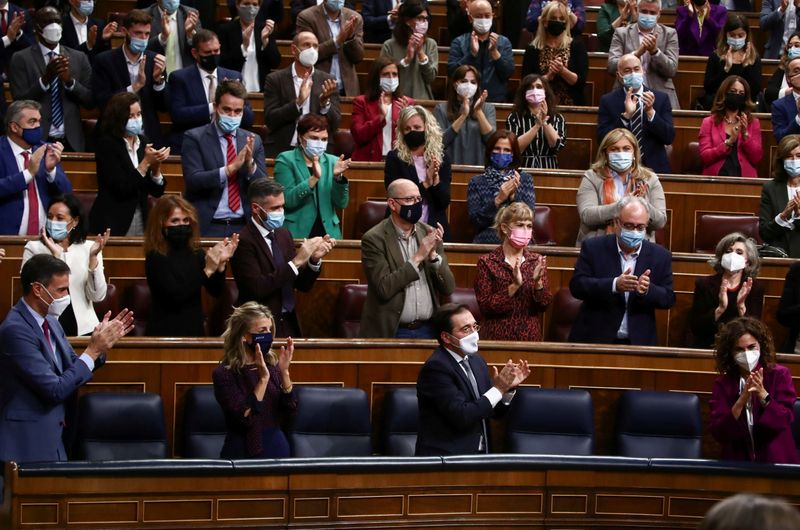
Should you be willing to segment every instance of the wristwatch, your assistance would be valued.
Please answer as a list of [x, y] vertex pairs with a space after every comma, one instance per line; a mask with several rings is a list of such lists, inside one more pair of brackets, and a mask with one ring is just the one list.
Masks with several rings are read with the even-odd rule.
[[766, 397], [760, 400], [762, 406], [766, 406], [771, 402], [771, 398], [770, 394], [767, 394]]

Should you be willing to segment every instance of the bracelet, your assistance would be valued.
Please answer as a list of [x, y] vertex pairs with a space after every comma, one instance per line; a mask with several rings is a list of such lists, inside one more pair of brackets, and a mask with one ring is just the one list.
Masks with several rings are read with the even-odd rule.
[[764, 398], [760, 400], [762, 406], [766, 406], [771, 402], [771, 398], [770, 394], [766, 394], [768, 395]]

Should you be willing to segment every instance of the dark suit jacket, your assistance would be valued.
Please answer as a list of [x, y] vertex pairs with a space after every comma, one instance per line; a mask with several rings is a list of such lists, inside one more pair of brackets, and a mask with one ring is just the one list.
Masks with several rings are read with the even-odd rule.
[[[91, 67], [86, 55], [74, 49], [61, 45], [59, 49], [60, 54], [69, 58], [70, 71], [74, 84], [72, 90], [67, 90], [63, 82], [58, 79], [63, 115], [65, 137], [74, 151], [80, 152], [85, 151], [85, 141], [80, 112], [80, 108], [90, 108], [95, 105], [90, 86]], [[52, 116], [51, 97], [49, 91], [42, 89], [39, 81], [46, 69], [45, 61], [38, 43], [17, 53], [12, 57], [9, 78], [12, 95], [15, 100], [34, 100], [42, 104], [41, 115], [42, 133], [46, 138], [50, 130]]]
[[[173, 123], [170, 143], [172, 147], [171, 154], [180, 155], [184, 133], [188, 130], [210, 123], [210, 118], [208, 98], [201, 76], [209, 75], [206, 71], [201, 71], [193, 61], [191, 65], [169, 74], [168, 89], [169, 108]], [[216, 71], [217, 85], [226, 79], [242, 80], [240, 72], [218, 67]], [[253, 123], [253, 113], [249, 102], [245, 100], [241, 126], [248, 130]]]
[[[218, 29], [218, 36], [221, 48], [220, 66], [238, 72], [242, 72], [245, 64], [245, 58], [241, 53], [242, 39], [242, 30], [240, 21], [238, 17], [221, 25]], [[256, 57], [258, 68], [259, 91], [263, 86], [265, 77], [280, 65], [281, 58], [276, 39], [272, 34], [269, 39], [267, 46], [262, 49], [260, 41], [260, 36], [265, 24], [256, 20], [253, 34], [256, 41]]]
[[[728, 307], [718, 320], [714, 319], [715, 311], [719, 304], [719, 295], [722, 278], [722, 274], [718, 273], [708, 276], [700, 277], [695, 280], [695, 285], [692, 308], [689, 319], [693, 342], [689, 346], [697, 348], [713, 348], [715, 335], [721, 326], [739, 316], [736, 301], [740, 289], [729, 293]], [[745, 301], [746, 315], [760, 320], [762, 315], [764, 291], [763, 283], [754, 278], [751, 291]]]
[[782, 293], [777, 311], [777, 319], [781, 324], [789, 329], [789, 335], [786, 342], [780, 351], [787, 353], [794, 353], [796, 341], [800, 332], [800, 262], [796, 262], [790, 266], [789, 270], [786, 275]]
[[[291, 148], [290, 144], [295, 130], [297, 121], [302, 115], [296, 104], [297, 97], [292, 76], [292, 64], [289, 67], [269, 73], [264, 83], [264, 120], [268, 131], [265, 141], [265, 152], [268, 157], [273, 158], [282, 152]], [[329, 74], [319, 69], [314, 69], [312, 76], [313, 83], [310, 96], [310, 112], [320, 114], [320, 97], [324, 80], [333, 79]], [[333, 135], [337, 131], [340, 120], [339, 93], [334, 93], [330, 99], [330, 107], [326, 115], [328, 120], [329, 128], [329, 134]]]
[[392, 37], [392, 31], [389, 25], [388, 18], [388, 14], [392, 7], [392, 0], [362, 0], [362, 13], [364, 28], [364, 42], [381, 44]]
[[[220, 182], [219, 169], [226, 165], [220, 146], [218, 130], [215, 123], [211, 123], [185, 132], [183, 148], [182, 165], [186, 189], [186, 199], [192, 203], [197, 210], [201, 234], [206, 234], [221, 200], [223, 188]], [[240, 187], [241, 203], [245, 219], [250, 218], [250, 203], [246, 200], [248, 184], [251, 180], [267, 177], [263, 145], [259, 136], [239, 128], [236, 133], [237, 154], [245, 145], [249, 134], [254, 137], [253, 158], [257, 167], [253, 175], [247, 168], [241, 169], [238, 174]]]
[[104, 21], [100, 19], [89, 17], [87, 21], [87, 35], [92, 27], [97, 26], [97, 37], [94, 48], [89, 49], [86, 42], [79, 44], [76, 31], [69, 12], [62, 19], [62, 37], [60, 44], [76, 50], [82, 51], [93, 62], [94, 57], [98, 54], [111, 48], [111, 44], [110, 40], [103, 40], [102, 35], [105, 25]]
[[419, 424], [415, 456], [439, 456], [459, 454], [478, 454], [479, 439], [483, 431], [483, 421], [489, 434], [489, 419], [496, 414], [502, 414], [508, 408], [500, 402], [493, 409], [489, 400], [483, 395], [492, 385], [487, 364], [480, 355], [470, 355], [469, 361], [481, 395], [477, 400], [474, 396], [470, 384], [464, 371], [447, 350], [440, 346], [431, 355], [420, 370], [417, 382], [417, 392], [419, 412]]
[[[152, 173], [149, 169], [144, 178], [130, 160], [124, 139], [104, 135], [99, 138], [95, 156], [97, 171], [98, 193], [89, 216], [89, 224], [91, 233], [100, 233], [110, 227], [112, 236], [124, 236], [127, 232], [137, 206], [141, 209], [142, 215], [146, 215], [149, 195], [157, 198], [163, 195], [166, 185], [166, 178], [160, 186], [152, 180]], [[140, 135], [140, 144], [137, 154], [140, 160], [144, 158], [145, 147], [149, 140]]]
[[[317, 5], [317, 0], [291, 0], [291, 4], [292, 20], [296, 20], [300, 12], [307, 8], [312, 7]], [[345, 0], [345, 7], [355, 10], [356, 9], [355, 0]]]
[[[447, 211], [451, 198], [451, 183], [452, 175], [450, 159], [445, 152], [439, 173], [441, 183], [427, 189], [419, 183], [419, 191], [424, 200], [428, 205], [428, 224], [435, 227], [438, 222], [444, 229], [444, 240], [449, 242], [449, 224], [447, 218]], [[397, 179], [404, 178], [416, 183], [419, 182], [415, 165], [404, 162], [397, 157], [396, 150], [392, 149], [387, 155], [385, 162], [384, 184], [387, 189], [390, 183]]]
[[0, 412], [0, 461], [32, 462], [66, 460], [67, 456], [62, 440], [62, 432], [65, 419], [65, 404], [79, 387], [91, 379], [92, 375], [85, 363], [79, 360], [69, 343], [58, 320], [50, 316], [46, 317], [50, 330], [50, 335], [60, 355], [63, 371], [57, 368], [50, 346], [46, 343], [43, 331], [21, 299], [10, 311], [0, 327]]
[[[583, 241], [570, 284], [570, 290], [573, 297], [583, 300], [579, 313], [572, 327], [569, 338], [570, 342], [613, 343], [617, 337], [617, 333], [626, 309], [624, 293], [612, 293], [613, 280], [622, 273], [615, 234], [587, 239]], [[643, 241], [633, 274], [638, 276], [650, 268], [650, 287], [645, 295], [630, 293], [627, 304], [629, 341], [635, 345], [658, 345], [655, 315], [655, 309], [668, 309], [676, 303], [673, 286], [671, 253], [658, 245]]]
[[[655, 115], [651, 122], [645, 114], [643, 121], [643, 138], [640, 146], [643, 164], [657, 173], [672, 173], [665, 146], [672, 144], [675, 137], [675, 131], [672, 118], [672, 107], [666, 94], [653, 90], [655, 97], [654, 107]], [[598, 113], [597, 139], [600, 143], [607, 133], [616, 128], [631, 128], [623, 123], [621, 115], [624, 110], [625, 89], [620, 87], [601, 97]], [[650, 90], [646, 86], [643, 90]]]
[[[9, 62], [13, 54], [30, 46], [35, 43], [35, 34], [34, 32], [32, 18], [28, 10], [9, 2], [7, 5], [7, 20], [9, 25], [16, 13], [22, 13], [25, 18], [22, 28], [22, 32], [15, 41], [13, 41], [7, 48], [0, 38], [0, 72], [7, 73]], [[0, 31], [0, 37], [4, 37], [7, 33]]]
[[[183, 66], [194, 64], [194, 60], [191, 54], [191, 39], [186, 35], [185, 28], [185, 22], [190, 12], [195, 12], [199, 15], [198, 10], [181, 4], [176, 12], [176, 22], [178, 33], [181, 38], [178, 41]], [[166, 46], [162, 46], [159, 40], [159, 36], [162, 28], [162, 20], [161, 9], [157, 3], [144, 10], [153, 17], [151, 28], [150, 37], [147, 49], [155, 52], [159, 54], [166, 55]], [[201, 23], [198, 17], [198, 22], [196, 26], [197, 30], [201, 29]]]
[[759, 235], [764, 242], [784, 249], [791, 258], [800, 258], [800, 221], [793, 221], [793, 230], [782, 226], [775, 221], [775, 217], [782, 212], [788, 202], [788, 191], [785, 182], [770, 180], [763, 185], [760, 204], [759, 223]]
[[773, 134], [777, 142], [780, 142], [784, 136], [791, 134], [800, 134], [800, 125], [796, 123], [797, 109], [797, 105], [793, 93], [777, 99], [772, 103], [772, 124]]
[[[95, 58], [92, 79], [92, 90], [97, 104], [102, 112], [111, 97], [116, 93], [126, 91], [131, 82], [122, 45], [120, 47], [98, 54]], [[151, 140], [155, 147], [163, 147], [165, 143], [161, 131], [158, 111], [166, 111], [166, 85], [162, 91], [156, 91], [153, 86], [153, 72], [155, 52], [145, 51], [146, 62], [145, 66], [146, 84], [138, 93], [141, 105], [144, 129], [144, 134]]]
[[[17, 163], [7, 137], [3, 135], [0, 139], [0, 235], [18, 235], [24, 208], [24, 197], [27, 192], [27, 185], [22, 171], [19, 171]], [[38, 172], [35, 176], [36, 184], [42, 207], [46, 213], [52, 199], [59, 195], [72, 192], [72, 186], [59, 163], [56, 167], [55, 180], [51, 184], [47, 179], [47, 174], [43, 160]], [[34, 146], [31, 150], [35, 150], [38, 146]]]
[[240, 232], [239, 246], [231, 260], [232, 271], [239, 293], [238, 305], [250, 301], [256, 301], [269, 307], [276, 320], [276, 337], [298, 336], [299, 326], [295, 314], [282, 318], [282, 288], [288, 284], [305, 293], [311, 289], [319, 274], [307, 266], [300, 269], [297, 276], [288, 264], [296, 254], [292, 236], [286, 228], [275, 229], [275, 244], [279, 245], [285, 259], [285, 263], [277, 263], [264, 238], [255, 226], [251, 217]]

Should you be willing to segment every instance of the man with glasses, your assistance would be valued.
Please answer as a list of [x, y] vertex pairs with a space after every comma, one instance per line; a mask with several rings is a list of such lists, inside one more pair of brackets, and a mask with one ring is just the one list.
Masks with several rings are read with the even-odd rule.
[[522, 360], [515, 364], [509, 359], [502, 368], [493, 367], [491, 375], [485, 360], [478, 354], [479, 326], [469, 309], [464, 304], [445, 304], [438, 309], [432, 319], [432, 326], [439, 346], [428, 359], [420, 371], [417, 382], [417, 390], [419, 413], [419, 425], [415, 456], [438, 456], [458, 454], [476, 454], [489, 452], [490, 429], [489, 420], [492, 416], [502, 415], [507, 409], [518, 385], [529, 376], [530, 370], [526, 361]]
[[454, 292], [455, 281], [443, 251], [443, 228], [438, 222], [435, 228], [420, 222], [423, 204], [418, 185], [408, 179], [397, 179], [389, 185], [387, 203], [391, 215], [364, 234], [361, 245], [362, 261], [368, 283], [368, 292], [362, 316], [360, 332], [361, 337], [386, 338], [433, 338], [433, 330], [429, 321], [438, 305], [439, 296]]
[[630, 344], [637, 345], [658, 345], [655, 314], [655, 309], [670, 309], [675, 303], [670, 252], [646, 240], [646, 232], [649, 220], [648, 207], [643, 199], [629, 195], [621, 200], [619, 212], [614, 224], [615, 234], [584, 239], [570, 284], [571, 295], [583, 301], [579, 313], [572, 327], [569, 338], [570, 342]]

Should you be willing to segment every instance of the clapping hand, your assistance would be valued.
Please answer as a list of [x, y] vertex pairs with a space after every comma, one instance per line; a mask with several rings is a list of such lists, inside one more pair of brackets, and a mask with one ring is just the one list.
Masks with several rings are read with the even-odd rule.
[[315, 246], [310, 257], [311, 262], [318, 264], [320, 260], [330, 252], [335, 246], [337, 242], [335, 239], [330, 237], [327, 233], [325, 236], [320, 237]]
[[493, 385], [504, 394], [516, 388], [530, 375], [531, 371], [526, 360], [521, 360], [516, 365], [510, 358], [499, 372], [496, 366], [492, 366], [492, 373]]
[[58, 163], [60, 162], [62, 153], [64, 146], [59, 142], [55, 142], [51, 144], [44, 144], [45, 149], [44, 158], [44, 165], [47, 172], [53, 171]]
[[312, 89], [313, 81], [310, 70], [303, 75], [296, 103], [299, 107], [303, 105], [310, 95]]
[[50, 251], [53, 256], [60, 259], [63, 253], [62, 247], [58, 244], [48, 235], [45, 227], [40, 228], [39, 238], [40, 242]]
[[635, 290], [637, 294], [642, 295], [646, 295], [649, 289], [650, 281], [650, 269], [646, 269], [638, 278]]
[[255, 349], [255, 362], [257, 369], [259, 380], [266, 385], [269, 381], [270, 375], [263, 353], [259, 344], [256, 342]]
[[428, 164], [426, 173], [426, 177], [423, 182], [423, 186], [427, 189], [436, 186], [440, 183], [440, 179], [439, 172], [441, 163], [438, 159], [434, 159], [431, 163]]
[[488, 92], [487, 90], [483, 90], [480, 96], [476, 101], [473, 108], [475, 112], [482, 111], [484, 105], [488, 97]]
[[115, 318], [110, 320], [111, 311], [108, 311], [104, 316], [101, 322], [96, 325], [92, 333], [86, 348], [85, 353], [95, 360], [104, 352], [113, 347], [118, 340], [130, 332], [133, 328], [134, 314], [126, 308], [121, 311]]
[[331, 96], [338, 91], [338, 86], [336, 81], [332, 79], [328, 79], [323, 82], [322, 91], [320, 98], [320, 105], [325, 108], [329, 103]]
[[479, 50], [479, 46], [480, 42], [476, 31], [472, 31], [470, 37], [470, 52], [473, 57], [477, 57]]
[[287, 337], [285, 346], [281, 346], [280, 352], [278, 358], [278, 367], [283, 374], [287, 374], [291, 363], [293, 358], [294, 349], [294, 345], [292, 337]]
[[105, 232], [97, 235], [93, 244], [90, 250], [90, 258], [96, 258], [102, 251], [106, 245], [111, 235], [111, 231], [108, 227]]
[[536, 290], [544, 288], [543, 282], [545, 273], [547, 269], [546, 256], [542, 255], [539, 259], [538, 262], [534, 268], [533, 275], [533, 281]]
[[739, 316], [746, 316], [746, 307], [745, 303], [748, 296], [752, 289], [753, 282], [753, 278], [747, 278], [742, 284], [740, 289], [737, 295], [737, 308]]
[[333, 173], [334, 178], [338, 178], [342, 175], [349, 169], [351, 161], [350, 159], [345, 159], [344, 155], [340, 155], [339, 159], [335, 162]]
[[498, 208], [501, 205], [510, 198], [513, 199], [520, 185], [520, 174], [515, 170], [512, 176], [502, 183], [495, 199], [495, 203]]
[[270, 37], [274, 29], [275, 25], [275, 21], [269, 18], [266, 22], [264, 27], [261, 32], [260, 36], [261, 40], [262, 48], [266, 48]]
[[636, 111], [638, 104], [638, 95], [634, 89], [629, 87], [625, 96], [624, 105], [624, 112], [623, 114], [626, 119], [630, 120], [633, 116]]
[[617, 292], [621, 293], [628, 292], [632, 292], [637, 289], [639, 282], [638, 278], [632, 274], [632, 268], [628, 267], [616, 280], [616, 288]]

